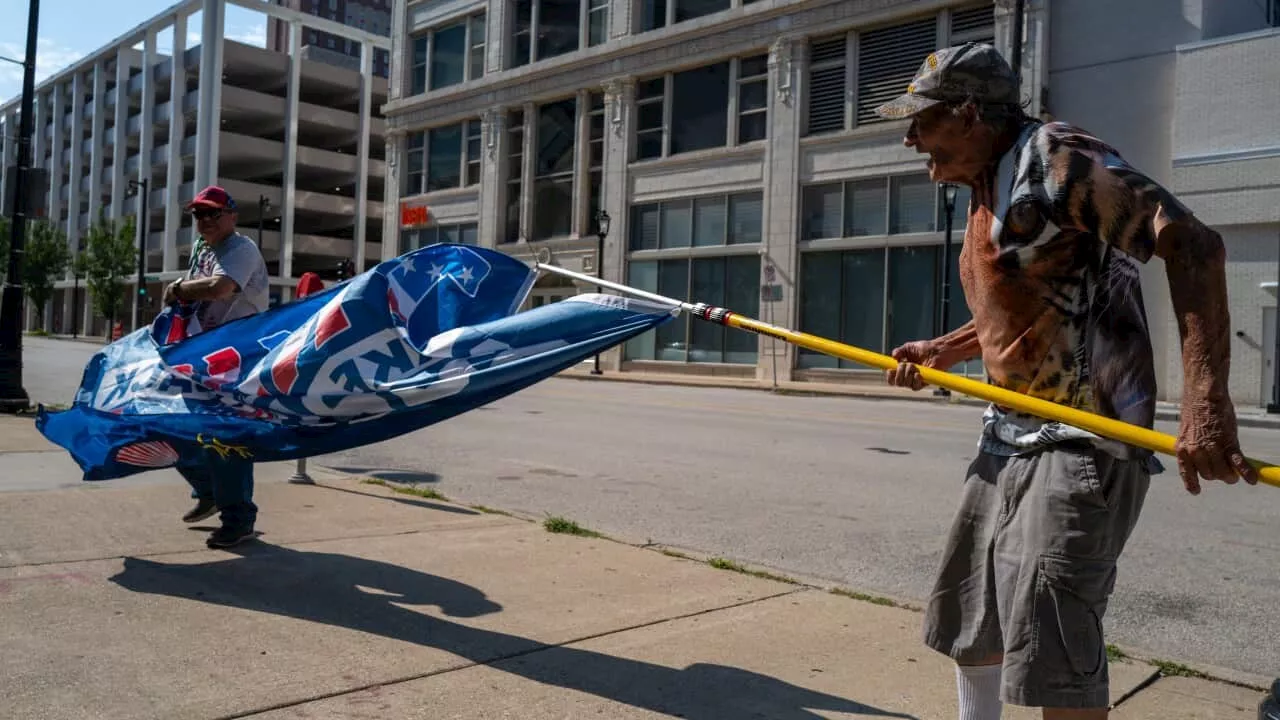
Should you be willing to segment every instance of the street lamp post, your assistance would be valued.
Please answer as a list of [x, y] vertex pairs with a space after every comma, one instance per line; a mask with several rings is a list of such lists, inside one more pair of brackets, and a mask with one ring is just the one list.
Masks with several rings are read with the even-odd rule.
[[[607, 211], [602, 209], [597, 212], [595, 220], [597, 225], [596, 276], [602, 278], [604, 243], [609, 232], [611, 219]], [[594, 363], [591, 375], [601, 375], [600, 362], [600, 356], [598, 352], [594, 357]], [[597, 293], [602, 292], [603, 288], [597, 285]]]
[[259, 211], [258, 216], [258, 234], [257, 241], [260, 251], [262, 251], [263, 235], [263, 230], [266, 212], [270, 206], [270, 201], [268, 197], [264, 195], [260, 195], [258, 202]]
[[29, 0], [29, 8], [20, 114], [17, 160], [13, 191], [13, 212], [8, 267], [0, 303], [0, 412], [21, 412], [30, 406], [30, 397], [23, 387], [22, 368], [22, 335], [21, 324], [23, 317], [22, 259], [28, 208], [28, 172], [31, 161], [30, 143], [33, 131], [34, 79], [38, 30], [39, 0]]
[[129, 181], [129, 188], [137, 195], [141, 219], [138, 229], [138, 256], [136, 274], [137, 287], [133, 318], [133, 326], [134, 330], [138, 329], [142, 313], [142, 308], [147, 292], [145, 282], [149, 209], [148, 205], [149, 191], [149, 182], [146, 178], [135, 181]]
[[[951, 183], [943, 183], [941, 187], [944, 202], [945, 224], [943, 255], [941, 261], [942, 266], [941, 299], [941, 335], [949, 331], [949, 311], [951, 290], [950, 261], [952, 246], [953, 219], [958, 186]], [[948, 397], [952, 394], [948, 389], [939, 387], [934, 389], [934, 395], [940, 397]], [[945, 371], [949, 368], [938, 368]]]

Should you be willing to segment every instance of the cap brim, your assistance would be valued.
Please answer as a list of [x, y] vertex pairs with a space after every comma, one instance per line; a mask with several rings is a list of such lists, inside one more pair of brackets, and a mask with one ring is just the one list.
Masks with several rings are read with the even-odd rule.
[[910, 117], [943, 101], [928, 98], [918, 95], [908, 93], [877, 107], [874, 112], [882, 118], [891, 119], [902, 119]]
[[226, 209], [226, 206], [207, 200], [194, 200], [187, 204], [187, 210], [198, 208], [216, 209], [221, 210]]

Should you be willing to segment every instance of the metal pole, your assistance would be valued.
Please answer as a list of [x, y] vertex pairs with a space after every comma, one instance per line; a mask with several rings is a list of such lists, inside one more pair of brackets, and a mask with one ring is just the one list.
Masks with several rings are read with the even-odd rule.
[[[950, 261], [952, 246], [953, 219], [955, 200], [955, 188], [944, 184], [943, 191], [945, 218], [944, 247], [942, 261], [941, 307], [941, 334], [949, 333], [950, 277]], [[935, 396], [948, 397], [952, 394], [949, 389], [942, 387], [937, 387], [934, 391]], [[947, 368], [939, 368], [943, 370], [950, 370]]]
[[[596, 220], [597, 225], [596, 262], [596, 272], [597, 280], [603, 276], [603, 262], [604, 242], [609, 230], [608, 223], [608, 213], [598, 210]], [[598, 352], [594, 357], [591, 375], [603, 375], [600, 366], [600, 356]], [[596, 293], [602, 293], [603, 289], [601, 285], [596, 284]]]
[[1011, 57], [1012, 61], [1011, 64], [1020, 82], [1021, 78], [1021, 65], [1023, 45], [1023, 32], [1025, 5], [1025, 0], [1015, 0], [1014, 8], [1012, 48]]
[[26, 410], [30, 404], [30, 397], [23, 387], [22, 368], [22, 325], [23, 314], [22, 259], [26, 227], [27, 201], [27, 174], [31, 160], [30, 142], [33, 131], [34, 79], [38, 30], [39, 0], [29, 0], [29, 9], [19, 127], [17, 170], [14, 179], [14, 201], [8, 269], [2, 295], [0, 314], [0, 411], [15, 412]]

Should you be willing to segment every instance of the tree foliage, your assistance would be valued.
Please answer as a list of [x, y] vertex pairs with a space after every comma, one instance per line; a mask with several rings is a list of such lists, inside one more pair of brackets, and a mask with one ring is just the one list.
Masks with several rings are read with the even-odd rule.
[[50, 222], [41, 220], [29, 224], [25, 241], [22, 271], [24, 291], [37, 310], [37, 317], [43, 318], [45, 307], [54, 294], [54, 283], [63, 276], [71, 259], [66, 237], [63, 231]]
[[86, 237], [86, 245], [82, 255], [89, 290], [96, 310], [110, 321], [117, 319], [124, 300], [124, 279], [136, 271], [137, 256], [134, 219], [130, 215], [122, 225], [102, 216], [90, 229]]

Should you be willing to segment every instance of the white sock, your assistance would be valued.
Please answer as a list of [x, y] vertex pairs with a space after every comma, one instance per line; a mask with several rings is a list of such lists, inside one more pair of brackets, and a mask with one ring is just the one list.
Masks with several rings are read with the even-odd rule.
[[959, 705], [959, 720], [999, 720], [1002, 710], [1002, 703], [999, 695], [1001, 680], [1001, 664], [980, 666], [956, 666], [956, 676]]

